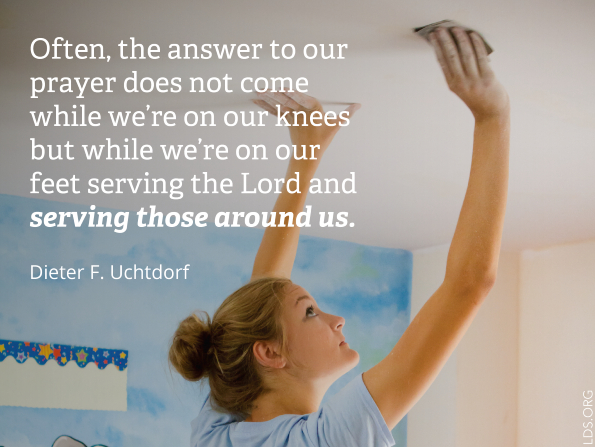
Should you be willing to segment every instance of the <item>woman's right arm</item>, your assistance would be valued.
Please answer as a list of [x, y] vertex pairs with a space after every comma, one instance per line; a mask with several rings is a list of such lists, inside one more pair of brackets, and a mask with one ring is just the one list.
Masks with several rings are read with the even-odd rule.
[[391, 430], [419, 399], [431, 384], [466, 331], [482, 303], [495, 283], [507, 197], [510, 120], [509, 97], [489, 67], [485, 46], [477, 34], [470, 38], [465, 32], [456, 35], [459, 42], [460, 51], [444, 29], [442, 34], [431, 40], [450, 89], [464, 101], [473, 113], [475, 120], [473, 151], [469, 183], [448, 255], [445, 280], [420, 310], [396, 345], [385, 359], [363, 374], [363, 381]]

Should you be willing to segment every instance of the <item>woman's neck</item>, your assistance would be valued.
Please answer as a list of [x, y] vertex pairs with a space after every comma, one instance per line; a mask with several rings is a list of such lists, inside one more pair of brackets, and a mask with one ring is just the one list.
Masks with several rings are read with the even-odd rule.
[[245, 420], [245, 422], [264, 422], [285, 414], [295, 414], [300, 415], [313, 413], [318, 410], [323, 397], [325, 393], [330, 386], [330, 383], [316, 382], [308, 382], [298, 381], [294, 378], [286, 378], [283, 380], [276, 381], [273, 391], [264, 394], [258, 397], [254, 403], [254, 408], [252, 412]]

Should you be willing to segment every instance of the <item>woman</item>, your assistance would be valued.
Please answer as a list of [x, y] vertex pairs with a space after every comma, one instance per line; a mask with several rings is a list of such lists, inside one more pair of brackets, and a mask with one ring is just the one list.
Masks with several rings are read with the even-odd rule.
[[[462, 337], [495, 282], [507, 194], [510, 109], [508, 95], [491, 70], [483, 41], [476, 33], [468, 34], [460, 28], [452, 29], [455, 41], [447, 29], [440, 28], [429, 36], [449, 87], [470, 109], [475, 119], [473, 151], [469, 183], [449, 252], [444, 281], [419, 312], [388, 356], [372, 368], [358, 376], [320, 407], [321, 400], [332, 383], [358, 363], [360, 355], [349, 347], [342, 334], [345, 319], [324, 312], [306, 290], [289, 280], [298, 244], [299, 227], [267, 227], [256, 257], [251, 281], [228, 297], [214, 314], [212, 323], [208, 315], [192, 315], [180, 324], [170, 348], [170, 362], [188, 381], [208, 377], [211, 392], [193, 423], [192, 446], [358, 446], [389, 446], [395, 443], [390, 431], [402, 419], [430, 385]], [[303, 209], [308, 186], [320, 160], [291, 160], [286, 178], [299, 172], [301, 194], [280, 193], [273, 211], [298, 213]], [[254, 102], [272, 113], [296, 110], [310, 114], [323, 109], [314, 98], [295, 93], [265, 93]], [[289, 127], [292, 141], [297, 147], [319, 143], [321, 156], [340, 127], [336, 121], [321, 125]], [[350, 116], [358, 108], [356, 104], [348, 109]]]

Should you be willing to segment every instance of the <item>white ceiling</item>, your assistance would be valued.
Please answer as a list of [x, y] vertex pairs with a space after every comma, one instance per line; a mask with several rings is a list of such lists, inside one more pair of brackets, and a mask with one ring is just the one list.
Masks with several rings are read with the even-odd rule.
[[[251, 172], [251, 178], [285, 176], [286, 162], [204, 161], [165, 163], [157, 155], [152, 162], [85, 162], [78, 151], [76, 160], [68, 162], [31, 162], [30, 137], [46, 143], [103, 143], [108, 136], [120, 144], [126, 136], [152, 145], [206, 142], [218, 144], [261, 143], [272, 149], [288, 140], [286, 129], [275, 127], [271, 117], [266, 127], [256, 128], [114, 128], [33, 128], [28, 110], [49, 110], [55, 105], [85, 104], [88, 110], [134, 110], [150, 104], [152, 110], [255, 110], [244, 93], [222, 94], [90, 94], [75, 100], [75, 95], [49, 94], [30, 100], [30, 76], [116, 76], [120, 82], [134, 70], [146, 77], [232, 76], [235, 81], [247, 76], [306, 76], [310, 81], [310, 94], [324, 100], [362, 103], [350, 126], [341, 130], [325, 155], [317, 176], [344, 178], [355, 172], [357, 194], [309, 195], [312, 211], [348, 211], [354, 228], [304, 228], [304, 234], [409, 250], [450, 243], [465, 193], [471, 160], [473, 121], [469, 110], [447, 87], [431, 47], [410, 29], [443, 19], [452, 19], [480, 31], [495, 50], [490, 59], [495, 73], [510, 94], [512, 115], [509, 195], [503, 240], [504, 250], [532, 248], [595, 238], [595, 50], [595, 4], [592, 0], [504, 1], [312, 1], [124, 1], [0, 1], [0, 138], [0, 193], [133, 210], [152, 204], [165, 211], [270, 211], [276, 198], [272, 195], [240, 195], [241, 172]], [[124, 61], [116, 59], [117, 43], [134, 36], [137, 42], [160, 44], [165, 50], [170, 43], [262, 43], [266, 49], [271, 40], [302, 46], [308, 43], [347, 43], [346, 60], [316, 62], [297, 57], [292, 61], [271, 60], [263, 50], [261, 60], [231, 61]], [[163, 196], [121, 195], [30, 195], [29, 177], [34, 170], [53, 177], [142, 177], [147, 170], [152, 176], [189, 178], [206, 170], [212, 178], [232, 178], [237, 189], [230, 195], [192, 195], [189, 188], [180, 202]], [[58, 35], [74, 43], [102, 43], [112, 56], [110, 63], [72, 60], [33, 60], [28, 47], [38, 36], [51, 40]]]

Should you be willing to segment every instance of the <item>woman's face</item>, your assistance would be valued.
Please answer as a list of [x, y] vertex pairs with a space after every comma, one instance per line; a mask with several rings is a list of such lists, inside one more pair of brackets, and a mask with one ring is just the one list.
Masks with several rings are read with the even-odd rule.
[[323, 312], [309, 293], [303, 288], [294, 284], [288, 287], [288, 293], [285, 297], [282, 319], [287, 335], [289, 357], [287, 364], [291, 369], [291, 373], [309, 379], [327, 379], [332, 382], [356, 366], [359, 361], [359, 354], [350, 347], [342, 332], [345, 322], [344, 318]]

